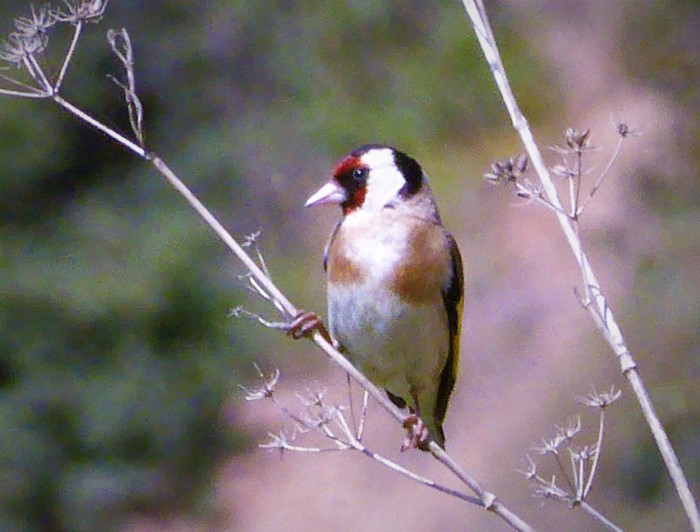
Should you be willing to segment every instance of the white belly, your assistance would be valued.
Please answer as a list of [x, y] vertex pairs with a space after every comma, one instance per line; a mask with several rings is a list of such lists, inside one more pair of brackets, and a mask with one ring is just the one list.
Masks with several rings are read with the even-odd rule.
[[407, 305], [380, 285], [368, 285], [346, 284], [332, 286], [328, 293], [329, 313], [329, 322], [331, 333], [347, 350], [350, 359], [376, 384], [405, 399], [411, 398], [411, 390], [435, 389], [448, 355], [449, 347], [447, 316], [439, 292], [433, 303], [422, 305]]

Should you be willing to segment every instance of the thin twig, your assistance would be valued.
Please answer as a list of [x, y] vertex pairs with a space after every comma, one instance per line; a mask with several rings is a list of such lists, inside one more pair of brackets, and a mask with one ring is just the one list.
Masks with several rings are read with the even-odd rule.
[[0, 78], [6, 81], [31, 92], [27, 93], [14, 91], [7, 89], [0, 89], [0, 94], [4, 94], [10, 96], [15, 96], [37, 98], [47, 98], [48, 96], [45, 91], [33, 86], [29, 85], [4, 74], [0, 74]]
[[264, 444], [260, 444], [258, 448], [265, 449], [281, 449], [295, 452], [306, 453], [316, 453], [337, 452], [341, 449], [335, 448], [326, 448], [302, 446], [296, 446], [289, 443], [286, 441], [282, 447], [275, 435], [270, 434], [273, 440], [272, 442]]
[[[353, 438], [351, 442], [353, 449], [358, 450], [367, 456], [375, 460], [394, 471], [404, 476], [425, 486], [478, 506], [482, 506], [481, 500], [445, 486], [437, 483], [432, 480], [417, 474], [401, 466], [395, 462], [381, 455], [370, 450], [357, 440]], [[520, 530], [527, 530], [525, 527]]]
[[23, 92], [0, 88], [0, 94], [13, 97], [30, 98], [40, 99], [47, 98], [47, 96], [45, 93], [37, 92]]
[[38, 63], [34, 55], [31, 54], [27, 55], [25, 60], [27, 64], [31, 64], [31, 68], [30, 70], [35, 78], [49, 94], [54, 93], [53, 86], [44, 72], [42, 67]]
[[136, 89], [133, 50], [129, 35], [126, 29], [122, 28], [121, 30], [109, 30], [107, 34], [107, 38], [113, 52], [120, 60], [124, 68], [127, 78], [127, 83], [123, 83], [113, 76], [108, 76], [122, 89], [126, 101], [130, 124], [133, 132], [141, 146], [144, 146], [143, 129], [143, 106], [137, 94]]
[[[569, 193], [570, 211], [569, 216], [574, 218], [576, 213], [577, 207], [577, 194], [576, 185], [573, 174], [571, 173], [567, 176], [567, 180], [569, 187]], [[580, 153], [578, 155], [580, 158]]]
[[590, 491], [596, 472], [599, 457], [601, 453], [602, 444], [605, 425], [605, 409], [601, 408], [599, 418], [599, 425], [598, 436], [595, 449], [595, 452], [588, 479], [581, 495], [580, 498], [583, 499], [587, 496]]
[[[322, 452], [330, 450], [350, 450], [359, 451], [367, 457], [376, 461], [395, 472], [423, 485], [470, 503], [481, 506], [481, 500], [458, 491], [439, 484], [428, 478], [417, 474], [365, 446], [355, 434], [355, 429], [347, 421], [340, 406], [329, 408], [323, 405], [323, 392], [313, 392], [310, 398], [297, 395], [308, 410], [318, 407], [324, 412], [319, 417], [314, 416], [302, 417], [292, 412], [288, 407], [277, 400], [275, 390], [280, 374], [279, 370], [275, 370], [267, 377], [256, 364], [255, 367], [262, 382], [261, 386], [251, 389], [241, 386], [246, 395], [247, 400], [267, 399], [272, 401], [276, 408], [295, 422], [298, 429], [307, 432], [315, 431], [319, 432], [336, 443], [338, 447], [331, 449], [325, 449], [318, 447], [305, 447], [292, 444], [296, 436], [296, 431], [289, 435], [284, 430], [277, 434], [270, 434], [272, 441], [259, 447], [263, 448], [304, 452]], [[341, 431], [342, 436], [337, 436], [328, 424], [332, 419]]]
[[360, 420], [357, 431], [358, 436], [358, 440], [361, 442], [364, 431], [365, 423], [367, 416], [369, 400], [369, 395], [367, 391], [363, 389], [363, 394], [362, 411]]
[[597, 520], [603, 524], [607, 529], [617, 532], [623, 532], [623, 529], [617, 526], [600, 512], [593, 507], [585, 501], [581, 501], [580, 504], [581, 508], [592, 516]]
[[43, 83], [42, 78], [43, 73], [41, 74], [35, 70], [34, 63], [29, 60], [28, 56], [25, 56], [22, 61], [23, 64], [29, 74], [40, 86], [37, 90], [41, 90], [48, 98], [50, 91]]
[[435, 442], [431, 441], [429, 444], [429, 449], [433, 456], [446, 466], [465, 484], [479, 497], [482, 506], [488, 511], [494, 512], [505, 520], [512, 526], [518, 530], [529, 531], [533, 530], [528, 524], [500, 503], [496, 498], [494, 494], [483, 489], [474, 478], [465, 471]]
[[558, 452], [553, 452], [551, 453], [554, 457], [557, 465], [571, 491], [575, 493], [576, 489], [575, 486], [577, 485], [576, 478], [576, 471], [574, 466], [572, 469], [574, 476], [573, 482], [570, 478], [566, 469], [561, 461], [560, 456]]
[[81, 34], [83, 24], [81, 20], [74, 24], [74, 30], [70, 45], [66, 53], [60, 70], [55, 83], [54, 82], [55, 91], [58, 92], [62, 85], [66, 75], [70, 63], [77, 46], [77, 44]]
[[141, 147], [123, 135], [117, 132], [113, 129], [105, 125], [69, 102], [62, 98], [58, 93], [51, 97], [56, 103], [67, 111], [110, 137], [142, 158], [146, 158], [148, 153]]
[[614, 151], [607, 164], [589, 193], [588, 196], [577, 213], [577, 217], [580, 217], [593, 198], [596, 193], [599, 189], [612, 166], [617, 159], [621, 150], [622, 145], [626, 137], [622, 135], [619, 135], [617, 141]]
[[233, 308], [230, 315], [234, 317], [242, 317], [256, 322], [266, 327], [274, 330], [285, 331], [289, 329], [289, 326], [287, 322], [277, 322], [268, 320], [260, 316], [241, 307]]

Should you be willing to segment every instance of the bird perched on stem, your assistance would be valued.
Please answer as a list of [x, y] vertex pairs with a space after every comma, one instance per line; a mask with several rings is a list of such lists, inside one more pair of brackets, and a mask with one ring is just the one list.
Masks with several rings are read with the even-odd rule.
[[[461, 256], [455, 240], [444, 227], [426, 177], [420, 165], [405, 153], [384, 145], [366, 145], [358, 148], [340, 161], [334, 170], [333, 178], [308, 199], [306, 206], [329, 204], [341, 205], [343, 216], [332, 232], [324, 254], [324, 265], [328, 279], [328, 311], [330, 335], [342, 348], [353, 363], [375, 384], [385, 389], [393, 403], [402, 408], [408, 407], [412, 415], [407, 426], [410, 435], [401, 447], [426, 449], [431, 438], [444, 447], [443, 423], [458, 369], [460, 329], [463, 303], [463, 276]], [[291, 335], [299, 337], [321, 323], [313, 313], [303, 313], [292, 323]]]

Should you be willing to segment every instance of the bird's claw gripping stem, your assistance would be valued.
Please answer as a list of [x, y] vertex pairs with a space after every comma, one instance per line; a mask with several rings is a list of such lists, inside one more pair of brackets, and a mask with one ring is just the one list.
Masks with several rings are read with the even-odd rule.
[[412, 449], [416, 449], [427, 450], [427, 447], [430, 441], [429, 433], [424, 423], [420, 417], [414, 413], [411, 413], [402, 425], [407, 430], [407, 434], [402, 442], [400, 450], [404, 451]]
[[287, 327], [287, 335], [294, 339], [311, 338], [314, 331], [318, 331], [330, 344], [335, 345], [328, 332], [323, 322], [316, 313], [308, 311], [300, 310], [297, 314], [289, 323]]

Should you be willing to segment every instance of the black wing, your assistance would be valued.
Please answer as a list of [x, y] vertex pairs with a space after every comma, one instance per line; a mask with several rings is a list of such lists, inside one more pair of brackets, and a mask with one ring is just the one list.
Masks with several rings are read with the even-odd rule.
[[455, 383], [459, 365], [461, 323], [464, 297], [464, 289], [463, 266], [461, 255], [457, 243], [451, 235], [447, 234], [448, 243], [452, 264], [452, 275], [450, 281], [442, 290], [442, 296], [448, 318], [449, 342], [449, 352], [447, 360], [440, 377], [438, 392], [434, 412], [437, 427], [440, 432], [441, 438], [444, 442], [444, 434], [441, 429], [446, 413], [450, 396]]

